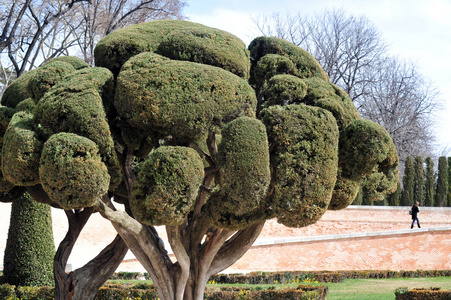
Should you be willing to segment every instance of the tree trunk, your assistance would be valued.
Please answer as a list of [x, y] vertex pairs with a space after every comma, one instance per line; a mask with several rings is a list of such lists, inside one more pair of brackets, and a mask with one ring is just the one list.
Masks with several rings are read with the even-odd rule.
[[207, 218], [191, 223], [196, 225], [191, 230], [184, 224], [178, 226], [166, 226], [169, 242], [178, 262], [172, 263], [159, 238], [157, 232], [150, 226], [143, 225], [125, 212], [117, 211], [110, 207], [108, 199], [104, 201], [97, 201], [96, 207], [103, 217], [109, 220], [132, 252], [149, 274], [154, 283], [160, 299], [165, 300], [203, 300], [205, 287], [211, 275], [215, 274], [227, 268], [244, 255], [258, 237], [264, 225], [265, 221], [258, 222], [238, 232], [220, 229], [216, 229], [212, 232], [205, 235], [209, 223]]
[[60, 244], [54, 259], [55, 293], [55, 300], [89, 300], [94, 299], [96, 292], [105, 281], [109, 279], [122, 261], [127, 252], [128, 248], [120, 236], [116, 236], [115, 240], [111, 243], [96, 257], [83, 267], [69, 273], [65, 272], [68, 258], [82, 229], [93, 212], [93, 208], [87, 208], [82, 211], [66, 211], [69, 224], [69, 228], [68, 232], [63, 240]]

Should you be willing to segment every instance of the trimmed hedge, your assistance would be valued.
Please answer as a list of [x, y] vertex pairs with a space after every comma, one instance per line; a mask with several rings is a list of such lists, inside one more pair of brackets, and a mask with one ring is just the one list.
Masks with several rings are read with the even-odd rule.
[[447, 300], [451, 299], [451, 290], [440, 290], [440, 288], [430, 287], [432, 288], [415, 288], [410, 290], [406, 287], [402, 287], [395, 290], [396, 300], [409, 300], [413, 299], [418, 300]]
[[[204, 299], [213, 300], [222, 300], [226, 299], [235, 300], [239, 299], [270, 300], [295, 299], [302, 300], [321, 300], [325, 299], [328, 292], [328, 288], [323, 286], [300, 285], [296, 288], [275, 289], [275, 288], [257, 290], [248, 287], [240, 288], [233, 287], [215, 288], [207, 288], [205, 292]], [[111, 284], [102, 287], [98, 290], [95, 296], [94, 300], [118, 300], [129, 299], [152, 300], [159, 299], [156, 291], [153, 285], [145, 284], [139, 284], [130, 286], [126, 285], [121, 285]], [[0, 299], [45, 300], [53, 300], [54, 294], [54, 287], [17, 287], [13, 285], [0, 285]]]
[[261, 300], [280, 300], [284, 299], [303, 300], [319, 300], [326, 299], [328, 288], [323, 286], [300, 285], [296, 288], [272, 289], [260, 290], [256, 290], [246, 287], [242, 288], [234, 287], [229, 287], [221, 288], [220, 291], [214, 291], [210, 288], [207, 288], [203, 299], [214, 300], [242, 300], [246, 299]]
[[338, 271], [334, 272], [320, 271], [311, 271], [275, 272], [253, 272], [245, 274], [217, 274], [211, 277], [210, 280], [220, 284], [222, 283], [233, 284], [263, 284], [286, 283], [292, 283], [307, 280], [314, 280], [320, 282], [332, 283], [341, 282], [345, 279], [377, 279], [400, 278], [440, 277], [451, 276], [451, 270], [428, 270], [402, 271], [392, 271], [388, 270], [380, 271], [367, 270], [365, 271]]

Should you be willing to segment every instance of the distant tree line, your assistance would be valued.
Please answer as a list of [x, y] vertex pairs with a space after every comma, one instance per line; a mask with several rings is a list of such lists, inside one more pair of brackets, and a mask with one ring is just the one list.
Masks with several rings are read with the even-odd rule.
[[393, 193], [382, 199], [372, 196], [370, 189], [366, 186], [366, 182], [362, 183], [361, 188], [357, 197], [353, 203], [355, 205], [377, 205], [400, 206], [411, 206], [416, 201], [420, 202], [420, 206], [435, 207], [451, 207], [451, 157], [442, 156], [438, 158], [437, 168], [434, 168], [434, 163], [432, 158], [428, 157], [424, 160], [422, 156], [415, 157], [409, 156], [405, 158], [404, 171], [404, 175], [402, 179], [402, 185], [399, 181], [397, 190]]

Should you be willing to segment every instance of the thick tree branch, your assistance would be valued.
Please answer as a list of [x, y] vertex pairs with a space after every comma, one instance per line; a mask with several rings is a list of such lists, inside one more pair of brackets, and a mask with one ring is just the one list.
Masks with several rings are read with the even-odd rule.
[[262, 230], [265, 222], [264, 221], [255, 224], [243, 230], [238, 232], [231, 238], [226, 242], [218, 252], [212, 263], [208, 272], [210, 274], [214, 274], [219, 272], [225, 269], [231, 265], [244, 255], [252, 245], [258, 237]]

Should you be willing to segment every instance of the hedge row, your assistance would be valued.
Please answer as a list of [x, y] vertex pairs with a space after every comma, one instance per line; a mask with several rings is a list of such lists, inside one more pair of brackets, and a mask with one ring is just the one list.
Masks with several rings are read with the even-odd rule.
[[[222, 284], [226, 283], [231, 284], [263, 284], [286, 283], [301, 283], [307, 281], [316, 281], [324, 283], [335, 283], [342, 282], [346, 279], [377, 279], [400, 278], [442, 277], [451, 277], [451, 270], [432, 270], [396, 271], [384, 270], [380, 271], [368, 270], [362, 271], [338, 271], [334, 272], [322, 271], [303, 271], [281, 272], [252, 272], [245, 274], [238, 273], [234, 274], [219, 274], [213, 275], [208, 282]], [[150, 280], [148, 273], [130, 272], [118, 272], [113, 274], [111, 279], [134, 280], [142, 280], [140, 279]]]
[[17, 286], [6, 284], [2, 284], [4, 285], [0, 285], [0, 299], [8, 299], [31, 300], [41, 300], [54, 299], [54, 287], [24, 287], [20, 286], [16, 287]]
[[396, 289], [395, 293], [396, 297], [396, 300], [409, 300], [413, 299], [418, 300], [447, 300], [451, 299], [451, 290], [440, 290], [440, 288], [431, 287], [427, 289], [425, 288], [415, 288], [410, 290], [406, 287], [403, 287]]
[[426, 270], [404, 271], [375, 271], [370, 270], [366, 271], [356, 271], [318, 272], [313, 271], [309, 272], [304, 271], [282, 272], [253, 272], [245, 274], [218, 274], [211, 277], [209, 281], [221, 284], [223, 283], [236, 284], [262, 284], [285, 283], [293, 283], [302, 282], [306, 280], [314, 280], [320, 282], [335, 283], [344, 281], [344, 279], [376, 279], [399, 278], [439, 277], [440, 276], [451, 276], [451, 270]]
[[211, 300], [242, 300], [246, 299], [259, 300], [280, 300], [284, 299], [303, 300], [325, 300], [329, 289], [323, 286], [300, 285], [296, 288], [292, 288], [276, 289], [272, 288], [266, 289], [253, 289], [249, 287], [223, 287], [218, 290], [214, 288], [207, 288], [205, 294], [204, 299]]
[[[273, 288], [264, 289], [244, 287], [240, 288], [231, 287], [215, 288], [206, 288], [204, 299], [213, 300], [242, 300], [246, 299], [259, 300], [277, 300], [288, 299], [311, 300], [321, 300], [326, 299], [328, 288], [323, 286], [300, 285], [296, 288], [277, 289]], [[125, 285], [109, 284], [100, 288], [96, 293], [95, 300], [118, 300], [129, 299], [152, 300], [158, 299], [158, 295], [153, 285], [147, 284]], [[12, 285], [5, 284], [0, 286], [0, 299], [37, 300], [54, 300], [54, 287], [16, 287]]]

